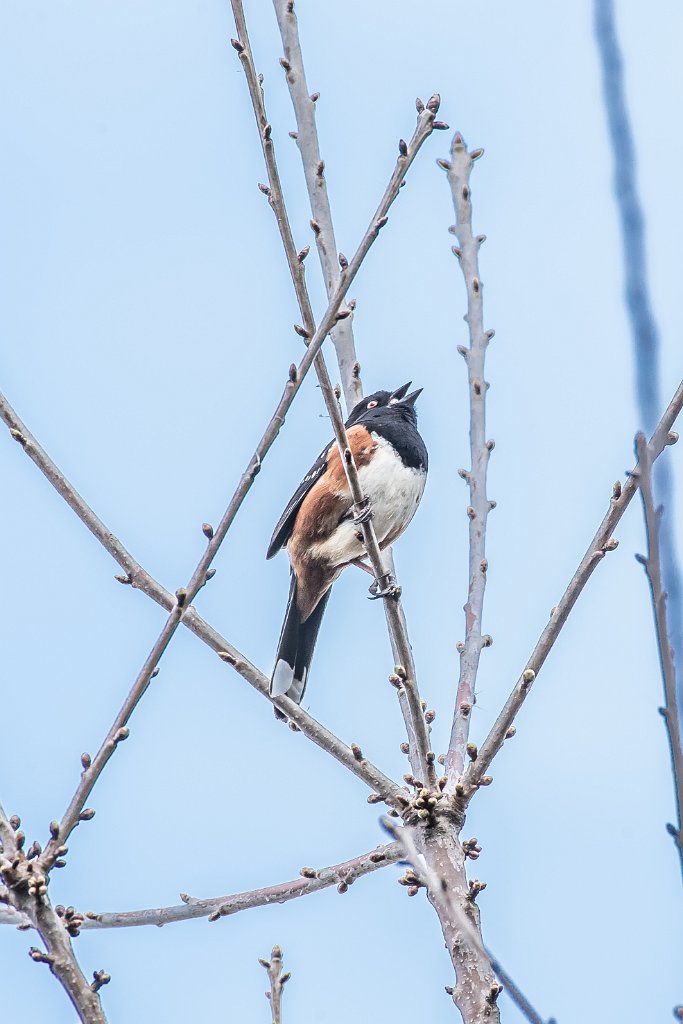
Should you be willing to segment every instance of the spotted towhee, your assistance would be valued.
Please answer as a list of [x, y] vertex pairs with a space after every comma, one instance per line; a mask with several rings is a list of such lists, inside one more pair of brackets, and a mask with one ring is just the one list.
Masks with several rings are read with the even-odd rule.
[[[286, 545], [291, 563], [291, 579], [288, 603], [271, 680], [271, 694], [286, 695], [299, 704], [303, 696], [316, 639], [333, 582], [347, 565], [358, 562], [365, 551], [362, 534], [354, 515], [354, 504], [336, 440], [325, 448], [299, 486], [276, 525], [267, 553], [269, 559]], [[390, 545], [401, 535], [413, 517], [423, 493], [428, 465], [427, 451], [418, 430], [415, 403], [422, 389], [406, 394], [411, 382], [393, 392], [379, 391], [362, 400], [353, 409], [346, 423], [348, 442], [353, 454], [363, 492], [369, 500], [375, 530], [380, 549]]]

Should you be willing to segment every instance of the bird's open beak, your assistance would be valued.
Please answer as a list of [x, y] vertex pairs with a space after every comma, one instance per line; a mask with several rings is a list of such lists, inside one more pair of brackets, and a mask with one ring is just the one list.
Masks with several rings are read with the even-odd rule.
[[390, 395], [389, 404], [403, 400], [408, 390], [412, 383], [412, 381], [409, 381], [401, 387], [397, 389]]
[[423, 388], [419, 388], [407, 396], [402, 400], [402, 404], [413, 406], [423, 390]]

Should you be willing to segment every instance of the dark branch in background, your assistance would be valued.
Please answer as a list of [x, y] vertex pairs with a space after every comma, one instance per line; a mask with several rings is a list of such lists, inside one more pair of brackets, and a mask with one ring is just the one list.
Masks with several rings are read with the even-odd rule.
[[271, 960], [259, 959], [259, 963], [267, 970], [271, 989], [266, 994], [271, 1007], [272, 1024], [282, 1024], [282, 996], [284, 986], [291, 976], [290, 972], [282, 973], [282, 952], [279, 945], [274, 945], [271, 954]]
[[449, 747], [446, 759], [447, 792], [453, 792], [464, 771], [472, 709], [476, 701], [475, 689], [481, 650], [491, 642], [490, 637], [482, 634], [482, 617], [488, 566], [485, 543], [488, 514], [494, 505], [487, 497], [487, 471], [493, 442], [486, 439], [486, 394], [489, 386], [485, 378], [485, 355], [493, 331], [485, 331], [483, 320], [483, 284], [479, 273], [478, 254], [485, 235], [474, 236], [472, 230], [472, 207], [469, 180], [474, 161], [482, 155], [482, 150], [468, 151], [462, 136], [456, 132], [451, 149], [451, 161], [438, 161], [447, 173], [457, 220], [450, 230], [457, 237], [459, 245], [453, 247], [464, 277], [467, 296], [467, 312], [465, 317], [469, 330], [469, 347], [458, 346], [467, 364], [470, 414], [470, 471], [460, 470], [460, 474], [468, 484], [470, 500], [467, 512], [469, 520], [469, 576], [467, 601], [465, 605], [465, 642], [458, 645], [460, 656], [460, 672]]
[[[646, 433], [652, 432], [660, 406], [660, 382], [659, 333], [652, 310], [647, 270], [644, 217], [637, 190], [635, 148], [625, 95], [623, 64], [616, 32], [613, 0], [595, 0], [594, 12], [596, 37], [601, 63], [605, 103], [614, 160], [614, 186], [622, 233], [626, 302], [631, 324], [634, 351], [637, 399], [642, 426]], [[663, 584], [668, 595], [667, 614], [669, 639], [675, 653], [683, 657], [683, 591], [674, 530], [675, 522], [672, 472], [669, 460], [662, 460], [655, 468], [654, 486], [656, 503], [665, 507], [660, 527]], [[683, 705], [681, 685], [679, 680], [679, 705]]]
[[675, 663], [667, 629], [667, 595], [664, 589], [662, 579], [659, 532], [663, 509], [655, 507], [652, 476], [653, 452], [644, 435], [640, 432], [636, 438], [636, 450], [638, 458], [638, 482], [643, 504], [648, 549], [647, 556], [636, 556], [643, 566], [650, 586], [661, 670], [664, 684], [665, 705], [660, 710], [664, 719], [668, 735], [672, 765], [677, 816], [677, 825], [668, 825], [668, 829], [676, 843], [683, 873], [683, 838], [680, 831], [683, 821], [683, 749], [681, 743], [680, 718], [677, 696]]
[[[350, 770], [392, 806], [405, 806], [407, 792], [394, 783], [365, 758], [358, 758], [351, 747], [340, 740], [298, 706], [286, 697], [272, 698], [269, 693], [269, 680], [225, 638], [201, 618], [194, 608], [190, 606], [182, 617], [182, 623], [217, 653], [256, 689], [295, 722], [301, 732]], [[169, 611], [177, 605], [177, 599], [146, 572], [89, 506], [54, 463], [5, 398], [0, 393], [0, 417], [10, 429], [11, 434], [84, 524], [125, 571], [125, 576], [116, 578], [139, 589], [158, 604]]]
[[[271, 129], [266, 114], [261, 78], [256, 73], [241, 0], [231, 0], [238, 37], [232, 44], [238, 53], [244, 71], [261, 140], [269, 181], [266, 193], [276, 218], [304, 324], [299, 331], [307, 339], [314, 331], [314, 319], [305, 280], [304, 265], [294, 243], [278, 172]], [[428, 733], [417, 687], [415, 667], [404, 621], [398, 605], [400, 590], [394, 587], [395, 597], [386, 602], [386, 610], [392, 647], [400, 669], [399, 696], [409, 738], [411, 764], [414, 776], [435, 784], [434, 755], [429, 749]], [[348, 442], [338, 402], [334, 393], [323, 357], [321, 352], [315, 358], [315, 368], [340, 450], [362, 530], [365, 546], [377, 579], [383, 586], [388, 577], [371, 520], [360, 516], [364, 509], [364, 497]], [[426, 108], [422, 105], [414, 134], [408, 144], [401, 140], [395, 169], [366, 236], [375, 237], [386, 223], [390, 206], [397, 196], [406, 173], [423, 143], [433, 131], [435, 114], [438, 109], [438, 97], [432, 97]], [[352, 264], [340, 256], [343, 280], [347, 279]]]
[[258, 889], [227, 896], [208, 899], [198, 899], [182, 894], [183, 903], [177, 906], [115, 913], [86, 912], [81, 928], [86, 929], [133, 927], [152, 925], [156, 926], [205, 917], [214, 920], [256, 907], [284, 903], [335, 885], [340, 893], [344, 893], [355, 880], [396, 861], [402, 856], [402, 851], [398, 844], [392, 843], [378, 847], [370, 852], [331, 866], [320, 869], [305, 867], [301, 869], [299, 878]]
[[529, 1022], [529, 1024], [558, 1024], [553, 1017], [545, 1021], [530, 1003], [496, 958], [487, 950], [493, 969], [503, 986], [503, 991], [511, 1000]]
[[[290, 0], [274, 0], [274, 6], [285, 53], [281, 63], [286, 75], [298, 130], [293, 134], [300, 153], [311, 207], [311, 223], [328, 296], [335, 290], [340, 276], [338, 253], [328, 195], [324, 162], [321, 157], [315, 117], [318, 94], [311, 96], [308, 91], [298, 31], [297, 17]], [[335, 347], [346, 404], [348, 412], [363, 398], [359, 364], [356, 355], [352, 321], [353, 311], [350, 316], [338, 322], [330, 334]]]
[[[458, 794], [466, 804], [479, 785], [491, 780], [485, 773], [493, 758], [502, 747], [517, 714], [525, 700], [537, 675], [545, 661], [581, 592], [595, 569], [606, 554], [617, 547], [618, 542], [612, 539], [613, 532], [637, 490], [638, 467], [636, 467], [623, 486], [618, 481], [614, 486], [610, 507], [563, 596], [555, 609], [512, 693], [466, 773], [463, 786]], [[669, 433], [683, 406], [683, 382], [677, 390], [655, 431], [650, 442], [653, 460], [659, 457], [664, 448], [677, 440], [677, 435]]]

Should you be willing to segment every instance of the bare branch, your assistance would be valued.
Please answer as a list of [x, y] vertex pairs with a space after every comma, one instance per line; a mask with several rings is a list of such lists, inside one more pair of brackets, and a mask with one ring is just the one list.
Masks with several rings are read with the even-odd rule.
[[[636, 393], [640, 418], [645, 432], [652, 428], [660, 404], [661, 356], [660, 332], [653, 312], [647, 266], [645, 218], [638, 190], [636, 167], [636, 143], [627, 104], [622, 56], [617, 32], [613, 0], [594, 0], [594, 28], [601, 63], [604, 97], [614, 162], [614, 191], [621, 228], [623, 253], [625, 298], [631, 329], [634, 356]], [[666, 657], [674, 664], [677, 651], [679, 662], [683, 655], [683, 580], [676, 542], [677, 517], [675, 512], [673, 477], [669, 460], [663, 460], [655, 465], [652, 503], [661, 505], [664, 511], [657, 525], [657, 546], [660, 551], [659, 574], [662, 579], [661, 588], [666, 591], [667, 653], [672, 647], [674, 652]], [[678, 714], [676, 729], [679, 737], [683, 726], [680, 716], [681, 709], [667, 703], [670, 714]], [[674, 785], [679, 796], [682, 782], [674, 762]], [[682, 858], [680, 831], [680, 806], [677, 843]]]
[[[389, 818], [383, 818], [382, 824], [402, 847], [415, 875], [426, 888], [428, 898], [438, 915], [446, 945], [456, 974], [457, 986], [446, 988], [462, 1016], [464, 1024], [499, 1024], [500, 1018], [497, 1002], [501, 987], [497, 982], [481, 937], [480, 918], [475, 896], [486, 886], [477, 880], [467, 884], [464, 853], [455, 832], [443, 818], [429, 832], [396, 826]], [[419, 855], [420, 848], [424, 855], [424, 865]]]
[[40, 866], [37, 858], [29, 858], [23, 850], [24, 836], [19, 830], [19, 819], [8, 820], [4, 811], [0, 807], [0, 832], [3, 844], [3, 853], [0, 859], [0, 871], [6, 887], [3, 896], [9, 907], [18, 914], [20, 923], [27, 921], [36, 929], [45, 945], [45, 951], [32, 947], [29, 954], [36, 963], [46, 963], [66, 992], [82, 1024], [107, 1024], [97, 989], [88, 983], [80, 968], [72, 947], [70, 934], [78, 934], [79, 918], [71, 922], [63, 922], [49, 901], [47, 894], [47, 876]]
[[[287, 0], [273, 0], [285, 54], [281, 62], [285, 71], [297, 122], [296, 142], [301, 154], [312, 215], [311, 225], [313, 229], [328, 295], [336, 284], [340, 271], [323, 161], [320, 154], [315, 115], [318, 96], [310, 95], [306, 81], [295, 10]], [[342, 384], [348, 410], [362, 398], [362, 387], [353, 334], [352, 315], [340, 321], [331, 334], [335, 347]], [[399, 637], [408, 637], [407, 626], [402, 605], [396, 605], [398, 627], [392, 622], [393, 614], [385, 605], [395, 662], [406, 666], [405, 646], [399, 643]], [[408, 672], [408, 689], [404, 685], [397, 690], [402, 712], [408, 728], [412, 732], [412, 720], [420, 700], [410, 682], [414, 673]], [[391, 547], [384, 552], [385, 569], [395, 578], [396, 574]], [[411, 723], [407, 717], [411, 714], [409, 703], [412, 707]], [[426, 739], [426, 751], [429, 745]]]
[[[181, 622], [217, 653], [257, 690], [291, 719], [302, 733], [348, 768], [392, 806], [405, 806], [407, 793], [382, 773], [367, 759], [357, 760], [349, 745], [345, 744], [293, 702], [285, 697], [271, 698], [268, 678], [254, 666], [224, 637], [204, 620], [192, 606], [184, 612]], [[23, 449], [85, 525], [124, 570], [123, 582], [129, 583], [169, 611], [175, 608], [178, 599], [146, 572], [89, 506], [58, 468], [18, 416], [5, 397], [0, 394], [0, 417], [8, 426], [13, 436], [19, 435]]]
[[158, 926], [205, 917], [214, 920], [256, 907], [284, 903], [335, 885], [344, 893], [355, 880], [398, 860], [402, 854], [401, 849], [396, 843], [376, 847], [370, 852], [331, 866], [319, 869], [302, 868], [300, 878], [249, 891], [208, 899], [198, 899], [182, 894], [183, 903], [177, 906], [112, 913], [87, 912], [81, 925], [83, 929], [121, 928], [125, 927]]
[[270, 961], [259, 959], [260, 964], [267, 970], [271, 989], [266, 994], [271, 1006], [272, 1024], [282, 1024], [282, 995], [284, 986], [291, 976], [290, 972], [282, 973], [282, 952], [279, 945], [275, 945], [272, 950]]
[[479, 271], [478, 253], [485, 236], [474, 237], [472, 230], [472, 207], [469, 181], [474, 160], [483, 154], [480, 149], [469, 153], [460, 133], [456, 133], [452, 142], [450, 163], [442, 161], [440, 165], [446, 167], [456, 215], [456, 223], [450, 230], [458, 238], [459, 247], [453, 247], [464, 277], [467, 295], [467, 313], [465, 317], [469, 330], [469, 348], [461, 350], [467, 364], [470, 411], [470, 470], [461, 472], [469, 487], [469, 572], [468, 595], [465, 607], [465, 642], [459, 645], [460, 671], [452, 729], [446, 761], [447, 790], [451, 792], [464, 771], [472, 708], [476, 701], [476, 682], [481, 650], [491, 642], [489, 637], [482, 634], [482, 617], [488, 565], [485, 545], [488, 514], [492, 507], [486, 493], [488, 464], [493, 445], [486, 437], [486, 395], [489, 386], [485, 378], [485, 359], [487, 347], [494, 332], [483, 330], [483, 286]]
[[[477, 788], [487, 780], [485, 773], [493, 758], [503, 745], [507, 733], [526, 698], [533, 682], [545, 661], [580, 594], [597, 566], [606, 554], [616, 548], [617, 542], [612, 539], [612, 533], [638, 489], [638, 470], [636, 466], [623, 486], [619, 483], [615, 486], [609, 508], [574, 575], [542, 634], [524, 670], [497, 719], [466, 773], [461, 787], [456, 789], [457, 794], [466, 804]], [[652, 460], [657, 459], [669, 441], [669, 433], [683, 405], [683, 382], [677, 390], [651, 438]]]
[[[307, 338], [314, 332], [314, 320], [305, 280], [304, 266], [298, 255], [291, 231], [283, 196], [275, 157], [274, 146], [265, 108], [262, 85], [255, 69], [241, 0], [231, 0], [238, 36], [234, 43], [244, 70], [260, 135], [269, 180], [268, 198], [275, 214], [304, 323], [304, 333]], [[401, 704], [409, 736], [411, 765], [417, 776], [435, 783], [434, 756], [429, 750], [428, 734], [422, 711], [413, 659], [403, 616], [396, 606], [401, 590], [394, 585], [392, 595], [386, 606], [390, 635], [403, 680]], [[365, 498], [362, 492], [339, 408], [322, 355], [316, 356], [315, 365], [322, 393], [331, 419], [362, 528], [365, 545], [378, 582], [391, 578], [384, 565], [371, 521], [363, 515]], [[386, 220], [386, 215], [399, 190], [405, 175], [421, 146], [431, 133], [439, 103], [435, 95], [418, 115], [417, 127], [409, 143], [401, 142], [397, 162], [388, 187], [365, 237], [370, 245]], [[342, 280], [346, 280], [362, 249], [362, 244], [350, 264], [344, 263]]]
[[[683, 872], [683, 839], [681, 832], [683, 821], [683, 750], [681, 745], [680, 716], [678, 704], [674, 655], [669, 636], [667, 617], [667, 596], [662, 579], [660, 543], [660, 526], [664, 509], [655, 507], [653, 488], [653, 452], [644, 435], [640, 432], [636, 438], [636, 449], [638, 460], [638, 484], [642, 498], [648, 547], [647, 556], [636, 556], [643, 566], [650, 586], [660, 663], [664, 686], [665, 705], [660, 709], [666, 725], [671, 757], [677, 818], [677, 826], [667, 826], [677, 846]], [[671, 434], [672, 442], [677, 440], [677, 435]]]
[[[307, 85], [298, 31], [298, 20], [294, 9], [288, 0], [273, 0], [284, 49], [284, 57], [281, 62], [285, 71], [297, 123], [296, 143], [301, 155], [304, 173], [311, 209], [313, 230], [328, 297], [332, 294], [338, 283], [340, 275], [337, 246], [328, 195], [324, 164], [321, 157], [315, 117], [317, 98], [312, 98]], [[353, 333], [353, 314], [336, 324], [330, 335], [335, 347], [346, 404], [348, 412], [362, 399], [363, 392]]]

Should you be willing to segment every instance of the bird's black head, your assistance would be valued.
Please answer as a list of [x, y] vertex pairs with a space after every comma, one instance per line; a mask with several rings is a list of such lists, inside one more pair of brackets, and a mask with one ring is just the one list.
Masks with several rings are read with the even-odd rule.
[[366, 397], [354, 407], [345, 424], [347, 428], [361, 421], [369, 425], [374, 420], [386, 415], [389, 410], [398, 418], [405, 419], [415, 424], [417, 420], [414, 404], [421, 393], [422, 389], [417, 390], [408, 395], [406, 394], [412, 382], [409, 382], [392, 392], [384, 390], [378, 391]]

